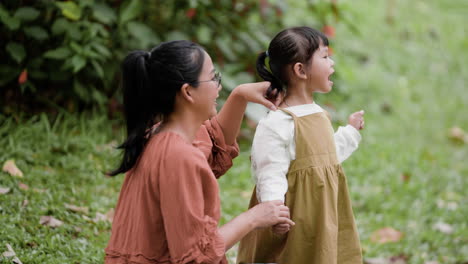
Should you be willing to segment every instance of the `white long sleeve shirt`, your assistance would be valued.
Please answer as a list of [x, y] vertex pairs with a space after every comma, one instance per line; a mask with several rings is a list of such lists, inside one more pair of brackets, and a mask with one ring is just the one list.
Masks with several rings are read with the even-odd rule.
[[[294, 126], [294, 122], [291, 116], [278, 109], [277, 111], [270, 111], [258, 124], [253, 141], [251, 153], [251, 164], [252, 174], [256, 184], [257, 199], [261, 202], [276, 200], [284, 201], [288, 186], [286, 175], [288, 171], [291, 161], [295, 160], [296, 155], [295, 151]], [[337, 156], [340, 163], [347, 159], [357, 148], [360, 141], [361, 137], [357, 129], [350, 125], [338, 129], [334, 135]], [[290, 107], [286, 109], [299, 117], [325, 111], [318, 104], [308, 104]]]

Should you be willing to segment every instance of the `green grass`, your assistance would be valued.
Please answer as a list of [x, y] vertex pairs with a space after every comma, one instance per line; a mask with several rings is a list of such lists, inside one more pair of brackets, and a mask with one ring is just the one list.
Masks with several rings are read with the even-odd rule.
[[[360, 33], [351, 32], [344, 24], [337, 27], [335, 54], [336, 70], [341, 80], [335, 84], [335, 92], [318, 97], [317, 101], [334, 109], [335, 126], [343, 123], [349, 113], [361, 109], [366, 110], [366, 129], [362, 132], [363, 140], [357, 152], [343, 164], [347, 175], [365, 258], [388, 258], [394, 256], [405, 256], [408, 263], [424, 263], [430, 261], [441, 263], [463, 263], [468, 261], [468, 180], [468, 143], [456, 143], [449, 139], [449, 129], [456, 126], [468, 131], [468, 91], [466, 87], [468, 72], [465, 66], [468, 59], [468, 41], [466, 31], [468, 5], [463, 1], [396, 1], [394, 24], [388, 24], [385, 19], [386, 1], [344, 1], [339, 1]], [[24, 263], [101, 263], [103, 258], [103, 251], [109, 237], [110, 223], [91, 221], [99, 213], [105, 213], [115, 206], [123, 176], [109, 178], [101, 174], [116, 165], [118, 152], [112, 148], [123, 135], [118, 123], [98, 113], [86, 113], [79, 115], [61, 114], [53, 119], [41, 114], [31, 119], [0, 118], [0, 164], [12, 158], [24, 173], [24, 178], [17, 178], [0, 171], [0, 187], [12, 188], [10, 192], [0, 196], [0, 253], [6, 251], [5, 243], [10, 244]], [[254, 185], [250, 179], [249, 146], [248, 141], [242, 145], [242, 155], [235, 160], [235, 165], [220, 181], [224, 223], [246, 209]], [[372, 233], [384, 227], [391, 227], [403, 233], [403, 238], [397, 242], [381, 244], [371, 241]], [[54, 229], [38, 224], [41, 215], [52, 215], [65, 223]], [[66, 209], [64, 203], [88, 207], [89, 213], [75, 213]], [[453, 233], [447, 234], [439, 231], [433, 227], [440, 221], [453, 227]], [[19, 189], [19, 181], [29, 186], [29, 190]], [[0, 263], [12, 263], [9, 259], [0, 256]], [[232, 250], [228, 254], [232, 259], [236, 252]], [[34, 188], [46, 190], [37, 193]], [[402, 175], [409, 177], [405, 182]]]
[[[114, 163], [112, 155], [117, 153], [111, 147], [113, 138], [120, 137], [112, 133], [112, 124], [106, 117], [93, 114], [84, 114], [80, 116], [60, 115], [54, 120], [49, 120], [44, 114], [18, 124], [11, 119], [2, 119], [0, 123], [1, 147], [0, 160], [2, 164], [8, 159], [13, 159], [24, 174], [24, 178], [17, 178], [2, 172], [0, 176], [0, 186], [10, 188], [11, 192], [0, 196], [0, 230], [1, 252], [6, 251], [6, 243], [10, 244], [23, 263], [100, 263], [103, 259], [103, 248], [106, 244], [109, 236], [110, 223], [104, 221], [93, 223], [96, 213], [105, 213], [114, 206], [123, 177], [107, 178], [101, 172], [109, 170]], [[63, 226], [53, 229], [39, 224], [39, 218], [44, 215], [50, 215], [64, 222]], [[88, 214], [75, 213], [64, 208], [66, 203], [90, 208]], [[30, 186], [28, 190], [19, 189], [20, 182]], [[25, 200], [29, 201], [26, 206], [22, 206]], [[33, 189], [46, 190], [40, 193]]]

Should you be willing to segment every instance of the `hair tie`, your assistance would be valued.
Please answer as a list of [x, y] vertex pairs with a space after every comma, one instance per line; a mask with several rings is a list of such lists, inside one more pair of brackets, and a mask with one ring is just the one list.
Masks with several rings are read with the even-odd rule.
[[269, 58], [269, 54], [268, 50], [265, 52], [267, 58], [268, 56]]

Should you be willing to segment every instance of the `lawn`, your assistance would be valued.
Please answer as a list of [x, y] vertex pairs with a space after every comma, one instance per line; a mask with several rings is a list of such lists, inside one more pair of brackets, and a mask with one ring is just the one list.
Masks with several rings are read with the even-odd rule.
[[[317, 97], [317, 103], [328, 106], [333, 114], [335, 127], [344, 123], [348, 114], [361, 109], [365, 110], [366, 126], [360, 148], [343, 165], [347, 175], [366, 263], [460, 264], [468, 262], [468, 162], [468, 90], [465, 86], [468, 79], [468, 36], [466, 31], [468, 4], [464, 1], [343, 1], [349, 18], [358, 31], [352, 31], [343, 23], [338, 26], [332, 44], [336, 43], [334, 58], [339, 81], [335, 83], [335, 92]], [[70, 114], [62, 112], [57, 116], [36, 115], [32, 118], [16, 117], [0, 117], [0, 164], [12, 159], [24, 175], [20, 178], [0, 171], [0, 186], [6, 193], [0, 195], [0, 253], [6, 252], [8, 243], [23, 263], [101, 263], [103, 258], [103, 249], [107, 242], [111, 225], [108, 219], [116, 202], [123, 177], [106, 178], [102, 173], [116, 166], [118, 153], [114, 148], [123, 137], [122, 121], [109, 121], [107, 116], [98, 112]], [[253, 185], [250, 179], [249, 160], [249, 141], [244, 141], [241, 146], [242, 154], [235, 161], [234, 166], [220, 181], [224, 223], [246, 209]], [[54, 221], [41, 224], [41, 216], [52, 216], [64, 223], [54, 228], [50, 226]], [[0, 263], [12, 263], [12, 257], [0, 256]], [[453, 128], [462, 129], [461, 136], [453, 132]], [[235, 255], [235, 249], [227, 253], [231, 260]]]

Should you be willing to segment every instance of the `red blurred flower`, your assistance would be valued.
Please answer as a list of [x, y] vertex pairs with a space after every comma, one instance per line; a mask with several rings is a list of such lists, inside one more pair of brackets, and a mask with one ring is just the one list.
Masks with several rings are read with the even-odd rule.
[[24, 69], [19, 76], [18, 80], [18, 84], [20, 84], [20, 85], [25, 83], [28, 79], [28, 76], [27, 69]]
[[196, 10], [195, 8], [191, 8], [187, 10], [186, 13], [186, 17], [189, 17], [187, 18], [192, 19], [196, 14]]
[[322, 31], [327, 37], [331, 38], [335, 37], [335, 28], [333, 26], [329, 25], [325, 25], [322, 29]]

